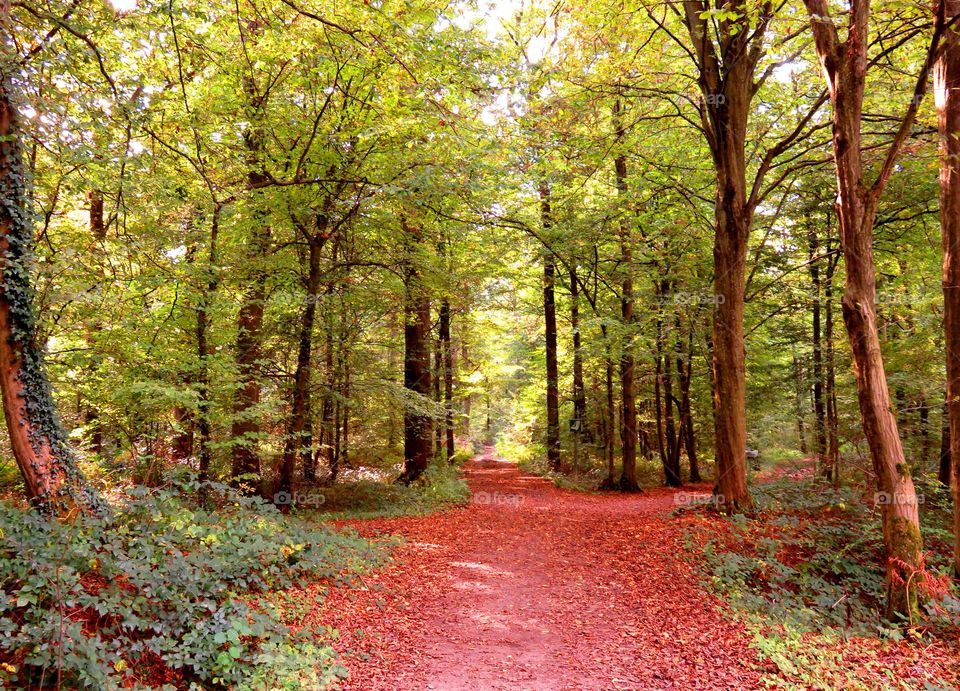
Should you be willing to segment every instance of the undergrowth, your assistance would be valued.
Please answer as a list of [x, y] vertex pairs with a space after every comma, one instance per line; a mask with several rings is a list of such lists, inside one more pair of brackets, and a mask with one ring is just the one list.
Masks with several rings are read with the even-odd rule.
[[4, 688], [148, 688], [322, 689], [346, 673], [330, 647], [317, 644], [310, 630], [294, 635], [286, 625], [283, 604], [273, 594], [320, 579], [338, 582], [382, 560], [381, 551], [365, 541], [284, 516], [261, 500], [242, 497], [223, 486], [205, 485], [206, 502], [197, 502], [201, 486], [188, 483], [172, 489], [152, 490], [132, 487], [107, 520], [82, 516], [69, 523], [50, 522], [35, 513], [0, 502], [0, 685]]
[[[902, 626], [885, 622], [881, 616], [884, 593], [881, 527], [877, 510], [864, 496], [862, 488], [834, 489], [815, 480], [785, 479], [752, 488], [757, 511], [749, 516], [735, 516], [724, 524], [729, 529], [711, 533], [701, 549], [707, 562], [709, 586], [727, 601], [754, 637], [753, 646], [777, 671], [766, 679], [768, 685], [783, 688], [876, 688], [886, 673], [881, 664], [871, 671], [865, 668], [863, 659], [851, 659], [858, 647], [894, 645], [904, 641], [932, 642], [938, 634], [960, 626], [960, 602], [955, 591], [929, 604], [926, 622], [903, 622]], [[923, 514], [928, 566], [937, 578], [947, 575], [950, 533], [944, 525], [948, 518], [946, 492], [931, 482], [919, 482], [919, 491], [925, 500]], [[950, 679], [915, 679], [913, 687], [904, 678], [888, 688], [952, 688], [960, 674], [955, 665]], [[861, 645], [848, 647], [844, 643], [856, 637]]]
[[[366, 480], [337, 484], [322, 488], [323, 503], [315, 517], [322, 520], [363, 519], [419, 515], [450, 507], [467, 503], [471, 495], [466, 483], [459, 475], [459, 466], [444, 462], [431, 464], [419, 480], [407, 485]], [[459, 452], [455, 458], [465, 458], [468, 454]]]

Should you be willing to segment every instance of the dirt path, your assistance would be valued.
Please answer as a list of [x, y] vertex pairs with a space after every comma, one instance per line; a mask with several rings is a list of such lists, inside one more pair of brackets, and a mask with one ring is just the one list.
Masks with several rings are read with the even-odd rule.
[[587, 495], [559, 490], [546, 480], [521, 474], [514, 465], [496, 461], [488, 455], [467, 464], [465, 472], [474, 496], [468, 507], [423, 517], [352, 523], [362, 534], [395, 533], [406, 537], [390, 566], [364, 579], [364, 587], [354, 591], [334, 590], [317, 617], [342, 632], [339, 648], [357, 653], [347, 660], [351, 673], [348, 689], [471, 689], [749, 689], [758, 686], [757, 662], [740, 627], [723, 616], [719, 602], [699, 585], [697, 572], [685, 553], [680, 522], [667, 514], [675, 507], [675, 492], [656, 488], [641, 496]]

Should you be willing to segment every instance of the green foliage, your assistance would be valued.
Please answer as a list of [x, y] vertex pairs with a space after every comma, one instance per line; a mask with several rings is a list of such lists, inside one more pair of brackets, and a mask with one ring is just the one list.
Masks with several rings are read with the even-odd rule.
[[224, 487], [206, 485], [203, 490], [213, 508], [204, 508], [192, 500], [199, 488], [195, 483], [176, 490], [132, 489], [110, 520], [82, 517], [70, 524], [50, 523], [39, 515], [0, 503], [0, 645], [2, 684], [8, 688], [25, 688], [58, 680], [61, 687], [108, 689], [131, 684], [147, 689], [155, 682], [150, 670], [167, 670], [200, 687], [225, 685], [237, 688], [324, 688], [343, 672], [330, 649], [312, 644], [308, 632], [294, 637], [285, 625], [283, 608], [260, 596], [319, 580], [346, 579], [379, 560], [380, 552], [364, 541], [281, 516], [270, 504], [238, 496]]
[[340, 484], [323, 488], [324, 498], [323, 512], [315, 517], [326, 520], [391, 517], [410, 515], [420, 515], [466, 503], [469, 499], [470, 493], [465, 481], [459, 477], [457, 466], [442, 462], [433, 462], [417, 481], [409, 485], [365, 480]]

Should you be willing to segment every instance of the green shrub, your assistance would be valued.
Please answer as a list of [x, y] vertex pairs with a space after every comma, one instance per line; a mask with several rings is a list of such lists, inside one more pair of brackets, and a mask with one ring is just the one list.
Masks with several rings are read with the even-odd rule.
[[420, 479], [410, 485], [396, 484], [366, 480], [339, 484], [323, 488], [324, 503], [322, 512], [316, 517], [325, 520], [392, 517], [408, 515], [420, 515], [444, 508], [466, 503], [470, 496], [466, 482], [460, 477], [458, 467], [443, 461], [430, 464]]
[[80, 518], [71, 524], [51, 523], [36, 514], [0, 502], [0, 684], [6, 688], [28, 688], [59, 683], [60, 688], [151, 688], [171, 680], [201, 688], [217, 686], [272, 688], [323, 688], [343, 673], [330, 648], [319, 648], [308, 641], [309, 633], [292, 637], [279, 608], [270, 604], [270, 593], [321, 579], [343, 579], [380, 559], [380, 552], [364, 541], [285, 517], [260, 500], [240, 497], [222, 486], [205, 486], [204, 492], [215, 509], [203, 508], [193, 499], [200, 488], [196, 484], [158, 491], [133, 488], [110, 519]]

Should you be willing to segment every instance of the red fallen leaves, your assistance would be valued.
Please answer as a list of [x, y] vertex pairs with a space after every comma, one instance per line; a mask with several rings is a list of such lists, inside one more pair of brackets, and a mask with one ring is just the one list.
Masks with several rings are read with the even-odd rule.
[[674, 491], [655, 489], [644, 495], [584, 495], [558, 490], [545, 480], [521, 475], [515, 466], [487, 460], [468, 464], [467, 475], [476, 496], [509, 497], [511, 501], [489, 501], [430, 516], [350, 523], [363, 534], [398, 533], [406, 538], [389, 566], [364, 578], [359, 590], [332, 589], [326, 601], [304, 622], [334, 626], [342, 632], [336, 647], [347, 654], [351, 689], [637, 689], [756, 688], [761, 667], [741, 626], [724, 615], [721, 602], [701, 588], [695, 565], [684, 553], [679, 519], [669, 517]]

